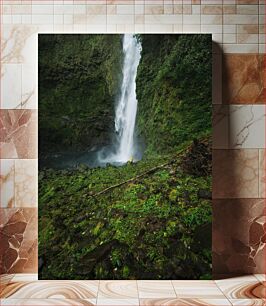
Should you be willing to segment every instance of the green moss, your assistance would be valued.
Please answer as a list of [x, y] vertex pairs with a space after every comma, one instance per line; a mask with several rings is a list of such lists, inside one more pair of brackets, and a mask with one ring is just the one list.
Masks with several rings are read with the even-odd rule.
[[[60, 278], [95, 279], [93, 278], [124, 279], [153, 278], [151, 279], [197, 278], [210, 271], [210, 245], [205, 245], [205, 237], [200, 238], [195, 236], [199, 228], [211, 223], [211, 205], [210, 201], [198, 198], [198, 189], [210, 189], [210, 177], [196, 177], [182, 174], [179, 167], [179, 160], [140, 179], [124, 185], [109, 192], [94, 197], [92, 195], [106, 188], [144, 172], [173, 158], [169, 156], [143, 160], [136, 164], [129, 164], [119, 168], [111, 166], [104, 168], [77, 170], [48, 170], [43, 172], [40, 186], [39, 211], [40, 224], [39, 241], [39, 255], [45, 258], [47, 264], [40, 273], [40, 277], [45, 279]], [[60, 245], [60, 252], [53, 246]], [[64, 269], [67, 264], [70, 269]]]

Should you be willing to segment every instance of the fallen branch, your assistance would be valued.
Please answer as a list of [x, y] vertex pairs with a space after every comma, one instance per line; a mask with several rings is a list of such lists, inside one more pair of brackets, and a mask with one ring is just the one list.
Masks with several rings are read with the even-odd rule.
[[[187, 153], [191, 150], [193, 144], [191, 144], [185, 149], [184, 149], [177, 154], [174, 159], [171, 160], [166, 163], [162, 164], [150, 169], [143, 173], [137, 176], [122, 182], [111, 186], [98, 192], [89, 196], [93, 197], [96, 197], [107, 192], [116, 188], [135, 181], [149, 174], [153, 173], [159, 169], [163, 168], [172, 164], [176, 162], [178, 157], [179, 157]], [[206, 141], [207, 138], [203, 138], [202, 141]]]
[[171, 160], [171, 161], [157, 166], [153, 168], [152, 168], [145, 172], [139, 175], [127, 180], [117, 184], [111, 186], [103, 190], [92, 195], [90, 196], [94, 197], [98, 196], [107, 192], [113, 189], [129, 183], [134, 182], [139, 179], [149, 174], [153, 173], [159, 169], [163, 168], [167, 166], [168, 166], [176, 161], [177, 160]]

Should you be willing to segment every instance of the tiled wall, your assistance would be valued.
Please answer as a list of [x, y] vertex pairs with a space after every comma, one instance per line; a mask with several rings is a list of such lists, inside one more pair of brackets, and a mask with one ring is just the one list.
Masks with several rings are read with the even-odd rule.
[[37, 33], [119, 33], [130, 32], [153, 33], [213, 33], [213, 122], [214, 128], [213, 151], [213, 272], [215, 277], [228, 276], [238, 273], [264, 273], [265, 269], [263, 257], [266, 253], [265, 215], [265, 99], [264, 95], [265, 7], [265, 0], [53, 0], [1, 0], [1, 77], [0, 146], [1, 168], [0, 260], [2, 273], [37, 272], [37, 103]]

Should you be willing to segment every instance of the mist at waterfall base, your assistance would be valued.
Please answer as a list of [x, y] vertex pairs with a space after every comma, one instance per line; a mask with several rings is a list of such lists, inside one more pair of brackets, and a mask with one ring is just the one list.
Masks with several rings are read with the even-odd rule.
[[74, 151], [63, 152], [59, 152], [48, 158], [40, 160], [40, 166], [62, 169], [69, 168], [75, 168], [81, 165], [85, 165], [92, 168], [99, 167], [104, 167], [109, 164], [116, 166], [121, 166], [128, 162], [137, 162], [142, 158], [142, 154], [144, 150], [144, 142], [137, 138], [135, 131], [135, 127], [137, 111], [136, 82], [137, 70], [141, 57], [141, 45], [133, 34], [125, 34], [123, 38], [123, 62], [122, 79], [120, 93], [116, 103], [114, 103], [115, 111], [114, 129], [110, 134], [110, 144], [102, 147], [95, 147], [91, 148], [87, 151], [79, 152]]

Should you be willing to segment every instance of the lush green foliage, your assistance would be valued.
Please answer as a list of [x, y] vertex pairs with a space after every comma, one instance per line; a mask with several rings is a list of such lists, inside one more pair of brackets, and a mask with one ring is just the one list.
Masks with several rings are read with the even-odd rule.
[[209, 200], [199, 198], [198, 194], [199, 190], [210, 190], [210, 177], [197, 177], [183, 174], [177, 161], [170, 165], [158, 169], [154, 173], [97, 196], [92, 195], [110, 186], [135, 176], [171, 158], [167, 157], [157, 157], [156, 159], [144, 160], [136, 164], [128, 164], [122, 167], [109, 166], [104, 168], [55, 171], [49, 170], [40, 173], [39, 208], [40, 220], [39, 255], [43, 257], [46, 263], [40, 274], [42, 278], [51, 279], [55, 278], [64, 279], [70, 278], [99, 279], [172, 279], [183, 278], [187, 279], [198, 278], [209, 274], [210, 268], [210, 247], [211, 219], [211, 206]]

